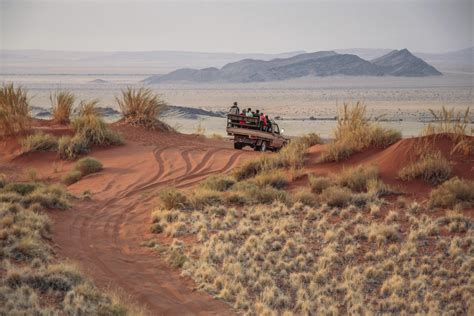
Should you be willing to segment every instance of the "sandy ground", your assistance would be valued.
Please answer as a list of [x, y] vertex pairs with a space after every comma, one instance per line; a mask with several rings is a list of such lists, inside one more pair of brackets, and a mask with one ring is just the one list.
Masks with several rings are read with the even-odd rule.
[[[261, 153], [243, 150], [233, 150], [231, 142], [224, 140], [213, 140], [198, 136], [148, 131], [117, 125], [113, 128], [120, 131], [126, 139], [126, 145], [118, 147], [95, 149], [90, 154], [104, 163], [105, 169], [99, 173], [87, 176], [67, 189], [80, 198], [85, 191], [92, 194], [92, 200], [75, 200], [71, 209], [64, 211], [50, 211], [53, 222], [53, 243], [58, 255], [78, 262], [99, 286], [122, 290], [154, 315], [181, 315], [202, 314], [227, 315], [233, 313], [228, 306], [206, 294], [193, 290], [194, 285], [191, 279], [180, 276], [179, 271], [171, 268], [157, 252], [140, 246], [141, 242], [152, 237], [149, 231], [151, 210], [156, 206], [157, 194], [161, 188], [172, 185], [178, 188], [188, 188], [211, 175], [229, 172], [244, 160], [258, 157]], [[416, 139], [404, 139], [385, 149], [376, 149], [355, 155], [345, 162], [321, 164], [315, 163], [325, 145], [316, 145], [310, 149], [306, 162], [306, 171], [315, 174], [326, 174], [336, 172], [346, 167], [362, 164], [378, 166], [383, 181], [402, 189], [412, 198], [425, 199], [432, 187], [420, 181], [404, 183], [396, 178], [397, 172], [413, 158], [410, 153], [418, 144]], [[54, 153], [36, 153], [15, 157], [19, 152], [17, 139], [0, 143], [0, 173], [19, 176], [29, 168], [34, 168], [41, 179], [57, 180], [74, 166], [72, 162], [60, 162]], [[451, 157], [455, 175], [474, 180], [474, 157], [460, 157]], [[446, 136], [436, 141], [436, 148], [447, 154], [452, 144]], [[290, 185], [290, 190], [307, 185], [307, 177], [303, 176]], [[58, 134], [67, 133], [67, 129], [40, 127]]]

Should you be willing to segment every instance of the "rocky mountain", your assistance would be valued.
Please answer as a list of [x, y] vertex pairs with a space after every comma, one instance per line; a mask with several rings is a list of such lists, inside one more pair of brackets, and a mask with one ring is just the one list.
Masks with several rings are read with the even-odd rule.
[[375, 59], [371, 61], [374, 64], [383, 68], [385, 75], [398, 76], [414, 77], [418, 77], [442, 75], [443, 74], [432, 66], [428, 64], [420, 58], [417, 57], [412, 54], [406, 49], [400, 50], [395, 50], [381, 57]]
[[333, 51], [324, 51], [300, 54], [289, 58], [278, 58], [267, 61], [252, 59], [247, 59], [227, 64], [219, 69], [214, 67], [201, 69], [179, 69], [164, 75], [155, 75], [143, 80], [147, 83], [154, 84], [158, 83], [183, 81], [188, 82], [261, 82], [284, 80], [308, 76], [319, 76], [319, 77], [340, 75], [351, 76], [406, 76], [410, 77], [440, 75], [439, 71], [419, 58], [411, 54], [406, 48], [399, 51], [395, 50], [379, 58], [369, 61], [352, 54], [339, 54]]

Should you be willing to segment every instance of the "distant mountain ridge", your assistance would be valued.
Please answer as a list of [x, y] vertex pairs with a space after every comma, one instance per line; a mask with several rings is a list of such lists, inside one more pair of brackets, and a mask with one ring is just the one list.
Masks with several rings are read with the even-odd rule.
[[179, 69], [163, 75], [156, 75], [146, 78], [144, 82], [153, 84], [157, 83], [182, 81], [195, 82], [212, 82], [216, 81], [229, 82], [260, 82], [284, 80], [309, 76], [316, 76], [320, 77], [337, 75], [354, 76], [395, 76], [418, 77], [442, 75], [439, 71], [421, 59], [413, 55], [406, 49], [392, 51], [385, 55], [370, 61], [361, 58], [353, 54], [340, 54], [333, 51], [323, 51], [311, 53], [306, 53], [286, 58], [278, 58], [267, 61], [254, 59], [246, 59], [226, 64], [220, 69], [213, 67], [201, 69], [193, 69], [189, 68]]

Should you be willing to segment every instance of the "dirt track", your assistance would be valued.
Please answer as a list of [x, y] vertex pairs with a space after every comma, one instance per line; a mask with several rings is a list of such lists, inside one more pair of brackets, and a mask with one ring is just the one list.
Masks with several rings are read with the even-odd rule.
[[211, 298], [209, 295], [192, 290], [192, 280], [181, 277], [178, 272], [170, 268], [156, 251], [138, 246], [142, 240], [153, 237], [148, 232], [150, 224], [150, 211], [155, 205], [156, 194], [162, 186], [171, 185], [181, 188], [190, 186], [212, 174], [228, 172], [247, 156], [253, 156], [254, 152], [244, 151], [236, 151], [230, 148], [230, 144], [223, 141], [201, 146], [195, 141], [187, 142], [183, 145], [175, 146], [176, 142], [183, 143], [183, 139], [176, 139], [172, 137], [159, 144], [145, 146], [135, 143], [130, 143], [125, 146], [93, 152], [93, 156], [102, 161], [105, 167], [104, 171], [87, 177], [68, 188], [75, 194], [80, 195], [87, 189], [93, 193], [93, 200], [75, 203], [73, 208], [64, 212], [54, 212], [53, 239], [58, 248], [58, 254], [79, 262], [99, 286], [119, 288], [139, 303], [144, 304], [152, 314], [180, 315], [193, 314], [227, 314], [232, 313], [227, 305]]

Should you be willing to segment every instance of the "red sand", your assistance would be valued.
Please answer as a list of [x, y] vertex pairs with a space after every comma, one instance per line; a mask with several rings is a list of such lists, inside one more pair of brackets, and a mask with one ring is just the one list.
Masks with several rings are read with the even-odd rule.
[[[189, 187], [211, 175], [228, 172], [245, 159], [257, 157], [260, 153], [233, 150], [231, 141], [211, 140], [202, 137], [169, 132], [148, 131], [114, 123], [113, 128], [120, 131], [127, 141], [124, 146], [108, 148], [95, 148], [90, 155], [100, 160], [106, 168], [99, 173], [87, 176], [77, 183], [70, 186], [69, 190], [79, 197], [86, 191], [92, 192], [92, 201], [75, 201], [72, 208], [66, 211], [53, 211], [49, 213], [54, 220], [53, 239], [58, 255], [79, 262], [99, 286], [105, 287], [120, 288], [154, 314], [180, 315], [187, 314], [232, 314], [227, 305], [204, 293], [194, 291], [192, 281], [179, 275], [178, 271], [171, 268], [157, 252], [140, 246], [141, 241], [154, 237], [149, 232], [151, 210], [156, 204], [157, 192], [164, 186], [173, 185], [179, 188]], [[323, 174], [337, 172], [343, 168], [361, 164], [378, 166], [383, 182], [402, 187], [406, 192], [424, 197], [432, 187], [420, 181], [403, 182], [395, 178], [398, 171], [414, 158], [410, 155], [417, 143], [415, 139], [404, 139], [385, 149], [376, 149], [357, 154], [342, 163], [315, 163], [325, 145], [311, 147], [306, 163], [308, 173]], [[59, 161], [55, 153], [36, 153], [18, 156], [19, 151], [18, 138], [0, 142], [0, 172], [13, 176], [18, 175], [28, 168], [34, 168], [41, 179], [58, 179], [74, 165], [70, 162]], [[474, 179], [474, 157], [448, 156], [452, 143], [446, 135], [437, 140], [436, 147], [451, 160], [455, 174], [463, 178]], [[66, 129], [43, 124], [38, 129], [52, 131], [57, 135], [70, 132]], [[292, 187], [305, 185], [307, 180], [303, 178], [293, 183]]]

